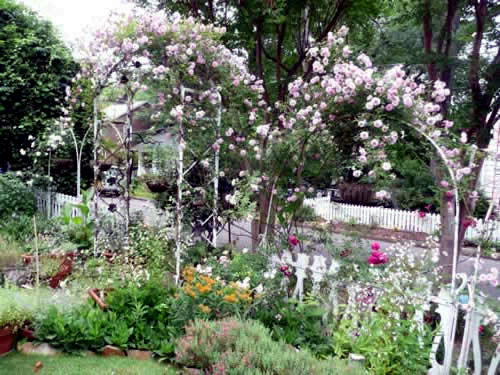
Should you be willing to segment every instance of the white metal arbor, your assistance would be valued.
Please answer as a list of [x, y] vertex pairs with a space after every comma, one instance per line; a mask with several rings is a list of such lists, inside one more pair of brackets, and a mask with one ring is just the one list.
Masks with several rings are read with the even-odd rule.
[[[184, 129], [182, 118], [178, 121], [177, 148], [177, 188], [176, 211], [176, 271], [175, 282], [179, 285], [181, 263], [183, 219], [183, 186], [186, 182], [186, 177], [199, 162], [199, 160], [195, 160], [186, 168], [184, 168], [184, 155], [186, 147], [185, 129]], [[214, 154], [213, 158], [214, 162], [213, 176], [212, 180], [214, 192], [213, 191], [212, 210], [211, 215], [201, 224], [204, 225], [210, 220], [212, 220], [212, 235], [211, 239], [204, 238], [211, 243], [213, 247], [217, 247], [217, 230], [219, 218], [218, 206], [219, 170], [219, 158], [220, 156], [219, 147], [209, 147], [200, 155], [203, 156], [213, 150]], [[217, 112], [215, 120], [214, 135], [214, 145], [219, 138], [221, 122], [222, 106], [222, 99], [219, 90], [215, 88], [215, 94], [217, 97]], [[186, 93], [195, 94], [199, 92], [181, 85], [180, 92], [181, 104], [185, 105], [185, 97]]]

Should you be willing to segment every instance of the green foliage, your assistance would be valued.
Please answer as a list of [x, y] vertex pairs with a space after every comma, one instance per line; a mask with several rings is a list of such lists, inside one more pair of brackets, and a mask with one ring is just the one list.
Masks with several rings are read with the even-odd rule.
[[168, 229], [164, 228], [149, 228], [141, 225], [130, 228], [130, 238], [131, 254], [140, 257], [142, 262], [143, 262], [150, 273], [158, 273], [173, 272], [175, 269], [175, 262], [174, 253], [175, 243], [168, 236]]
[[69, 84], [76, 69], [75, 64], [68, 49], [61, 43], [50, 23], [39, 19], [33, 12], [11, 0], [0, 0], [0, 81], [2, 85], [0, 89], [0, 139], [7, 140], [0, 151], [0, 167], [5, 168], [9, 162], [15, 169], [29, 165], [29, 156], [21, 154], [20, 149], [29, 150], [32, 142], [29, 136], [35, 137], [45, 129], [50, 122], [61, 114], [59, 104], [64, 98], [65, 85]]
[[271, 330], [272, 338], [278, 341], [282, 340], [291, 345], [301, 348], [307, 348], [317, 355], [326, 355], [329, 351], [329, 338], [327, 334], [328, 330], [324, 319], [327, 315], [327, 311], [314, 299], [307, 299], [303, 302], [293, 301], [295, 300], [284, 301], [278, 298], [270, 301], [255, 308], [253, 318], [262, 322], [265, 326]]
[[184, 365], [197, 368], [215, 373], [240, 374], [288, 374], [293, 375], [304, 374], [362, 374], [362, 370], [338, 360], [330, 359], [319, 361], [305, 349], [298, 352], [283, 342], [276, 342], [271, 339], [269, 331], [258, 322], [236, 320], [232, 318], [214, 322], [208, 322], [198, 319], [186, 327], [186, 335], [179, 339], [176, 352], [176, 361]]
[[[82, 201], [81, 203], [66, 203], [62, 211], [61, 222], [63, 226], [62, 231], [66, 234], [67, 240], [73, 243], [80, 249], [88, 249], [92, 246], [93, 240], [93, 233], [94, 223], [90, 216], [90, 198], [92, 194], [90, 190], [83, 192], [81, 197]], [[72, 217], [72, 212], [73, 208], [78, 209], [80, 215]]]
[[396, 163], [395, 170], [399, 176], [394, 182], [393, 185], [396, 191], [394, 195], [394, 200], [399, 207], [403, 209], [410, 210], [424, 209], [425, 205], [430, 205], [434, 207], [433, 211], [440, 206], [439, 195], [439, 190], [432, 175], [428, 166], [424, 164], [421, 160], [405, 158]]
[[473, 215], [471, 215], [475, 218], [484, 219], [488, 210], [490, 203], [490, 202], [486, 196], [482, 193], [480, 193], [478, 200], [477, 200]]
[[12, 174], [9, 173], [5, 174], [0, 174], [0, 219], [3, 221], [11, 217], [17, 217], [23, 215], [32, 216], [36, 211], [35, 196], [32, 190], [27, 187], [22, 181]]
[[[416, 323], [411, 320], [399, 320], [379, 312], [371, 315], [359, 325], [357, 320], [344, 318], [333, 331], [332, 350], [335, 355], [341, 357], [347, 357], [349, 353], [362, 354], [365, 358], [365, 367], [373, 374], [418, 374], [427, 372], [429, 364], [429, 355], [432, 339], [431, 330], [426, 326], [423, 333], [419, 333]], [[423, 347], [419, 341], [419, 335], [422, 339]]]
[[315, 211], [312, 207], [304, 205], [302, 205], [295, 213], [295, 217], [298, 222], [303, 222], [314, 221], [317, 217], [315, 213]]
[[263, 274], [266, 270], [268, 266], [268, 257], [257, 253], [249, 253], [251, 252], [244, 253], [236, 252], [228, 264], [221, 264], [213, 258], [210, 259], [208, 263], [213, 266], [213, 274], [219, 276], [223, 279], [230, 282], [242, 281], [246, 278], [249, 278], [251, 288], [254, 288], [264, 282]]
[[6, 238], [0, 234], [0, 270], [4, 267], [14, 266], [19, 263], [20, 263], [22, 250], [21, 246], [14, 240], [10, 238]]
[[15, 331], [22, 326], [24, 322], [28, 321], [32, 317], [29, 311], [22, 308], [16, 301], [9, 297], [9, 295], [1, 292], [0, 297], [0, 328], [3, 328], [7, 327], [12, 329]]
[[108, 311], [103, 311], [91, 303], [86, 304], [67, 311], [60, 311], [53, 307], [37, 318], [36, 326], [37, 338], [50, 343], [69, 352], [92, 349], [97, 350], [108, 344], [117, 346], [123, 349], [132, 348], [152, 350], [161, 355], [168, 355], [174, 351], [173, 338], [181, 334], [183, 325], [171, 325], [173, 313], [172, 291], [153, 281], [139, 287], [131, 284], [114, 290], [108, 293], [105, 300], [108, 305]]

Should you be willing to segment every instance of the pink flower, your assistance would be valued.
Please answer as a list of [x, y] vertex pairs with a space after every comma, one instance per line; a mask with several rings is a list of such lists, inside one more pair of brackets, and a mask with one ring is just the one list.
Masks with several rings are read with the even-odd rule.
[[388, 259], [388, 256], [384, 253], [377, 250], [373, 250], [372, 253], [368, 259], [367, 258], [368, 263], [372, 264], [373, 265], [383, 264], [387, 263]]
[[380, 248], [380, 244], [377, 242], [373, 242], [371, 245], [371, 249], [374, 251], [378, 251]]
[[421, 218], [425, 218], [426, 216], [426, 212], [424, 211], [419, 211], [419, 217]]
[[290, 235], [288, 238], [288, 243], [292, 246], [296, 246], [300, 243], [299, 242], [298, 238], [294, 235]]
[[476, 225], [476, 223], [474, 219], [470, 218], [465, 218], [462, 223], [464, 227], [464, 228], [468, 228], [470, 226], [475, 227]]

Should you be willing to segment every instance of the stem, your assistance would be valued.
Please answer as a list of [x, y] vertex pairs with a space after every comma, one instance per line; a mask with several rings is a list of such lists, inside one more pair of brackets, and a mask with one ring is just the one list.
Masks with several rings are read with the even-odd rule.
[[35, 246], [35, 255], [36, 275], [36, 280], [37, 300], [37, 305], [40, 305], [40, 277], [39, 256], [39, 252], [38, 239], [36, 223], [36, 218], [34, 215], [33, 217], [34, 234]]

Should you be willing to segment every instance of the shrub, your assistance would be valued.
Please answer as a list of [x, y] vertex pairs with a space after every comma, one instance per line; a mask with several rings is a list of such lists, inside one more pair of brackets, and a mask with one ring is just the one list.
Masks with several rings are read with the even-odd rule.
[[179, 339], [176, 351], [176, 361], [183, 365], [199, 368], [210, 374], [285, 374], [289, 375], [310, 374], [362, 374], [361, 370], [336, 359], [317, 360], [310, 352], [305, 350], [297, 352], [290, 346], [282, 342], [276, 342], [272, 340], [267, 329], [257, 322], [253, 321], [242, 321], [231, 318], [213, 322], [197, 320], [186, 327], [186, 334]]
[[[397, 319], [380, 312], [370, 315], [369, 319], [364, 319], [361, 325], [354, 319], [343, 319], [333, 332], [332, 349], [335, 354], [340, 357], [347, 357], [349, 353], [362, 354], [365, 358], [365, 366], [372, 374], [421, 374], [426, 373], [429, 363], [429, 356], [432, 340], [431, 330], [426, 326], [421, 334], [413, 320]], [[418, 342], [420, 336], [422, 341]]]
[[155, 282], [151, 282], [140, 287], [132, 285], [111, 291], [106, 298], [108, 309], [104, 311], [90, 303], [65, 311], [60, 311], [53, 307], [38, 317], [36, 324], [37, 339], [48, 342], [69, 352], [85, 350], [97, 350], [108, 344], [117, 346], [123, 349], [132, 348], [151, 350], [164, 356], [174, 353], [174, 339], [183, 333], [182, 326], [175, 325], [173, 312], [175, 304], [172, 297], [173, 291]]
[[184, 283], [177, 296], [176, 308], [179, 319], [187, 317], [192, 318], [199, 317], [209, 319], [219, 318], [234, 315], [245, 315], [254, 301], [254, 297], [251, 290], [235, 282], [231, 282], [227, 283], [223, 280], [217, 280], [207, 275], [199, 273], [192, 267], [188, 267], [183, 270], [183, 274]]
[[168, 236], [168, 229], [162, 228], [163, 229], [149, 228], [141, 225], [136, 227], [132, 227], [130, 232], [131, 254], [142, 258], [147, 266], [148, 270], [153, 273], [158, 272], [162, 273], [169, 272], [174, 272], [175, 268], [175, 261], [174, 252], [175, 244]]
[[276, 340], [282, 340], [295, 347], [303, 348], [307, 348], [317, 355], [324, 355], [330, 352], [329, 344], [331, 338], [327, 335], [328, 328], [323, 319], [327, 313], [325, 309], [321, 307], [319, 303], [311, 299], [306, 299], [305, 302], [301, 302], [290, 300], [285, 302], [280, 298], [276, 298], [261, 306], [256, 306], [255, 311], [251, 316], [262, 322], [264, 326], [270, 329], [272, 338]]
[[9, 217], [22, 215], [31, 216], [36, 212], [35, 196], [32, 190], [27, 187], [24, 183], [13, 175], [13, 174], [0, 174], [0, 219], [4, 220]]
[[256, 287], [264, 282], [263, 274], [266, 272], [269, 262], [268, 257], [257, 253], [236, 253], [228, 264], [221, 264], [212, 258], [209, 263], [213, 268], [214, 274], [227, 281], [240, 281], [249, 278], [251, 287], [255, 288]]

